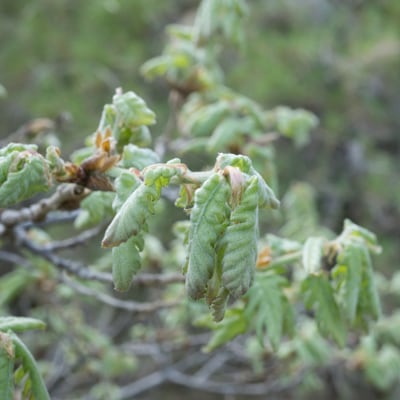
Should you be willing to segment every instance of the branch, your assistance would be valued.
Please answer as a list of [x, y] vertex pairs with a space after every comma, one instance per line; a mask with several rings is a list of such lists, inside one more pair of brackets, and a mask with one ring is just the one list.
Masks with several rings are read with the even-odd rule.
[[17, 210], [9, 209], [3, 211], [0, 215], [0, 224], [1, 224], [7, 227], [11, 227], [23, 222], [34, 221], [39, 221], [45, 218], [46, 215], [51, 211], [65, 207], [69, 208], [72, 206], [78, 206], [81, 200], [89, 194], [89, 190], [81, 186], [74, 184], [64, 184], [59, 186], [54, 194], [50, 197], [42, 200], [28, 207]]
[[126, 310], [131, 312], [142, 313], [151, 313], [161, 309], [174, 307], [182, 302], [180, 300], [172, 301], [167, 301], [163, 300], [145, 303], [129, 301], [120, 300], [106, 294], [90, 288], [72, 280], [67, 275], [63, 274], [61, 280], [74, 290], [83, 295], [92, 297], [99, 301], [112, 307]]
[[[32, 241], [25, 231], [31, 225], [28, 223], [14, 227], [14, 233], [18, 244], [25, 247], [34, 253], [44, 258], [52, 263], [56, 267], [77, 276], [82, 279], [89, 280], [95, 280], [107, 283], [113, 283], [112, 273], [96, 271], [89, 268], [83, 263], [63, 258], [56, 255], [50, 250], [61, 249], [57, 247], [59, 243], [58, 241], [54, 247], [51, 243], [44, 245], [39, 245]], [[134, 277], [132, 283], [139, 285], [148, 286], [163, 285], [182, 282], [184, 281], [184, 277], [181, 273], [155, 274], [144, 273]], [[74, 241], [70, 239], [72, 243]]]

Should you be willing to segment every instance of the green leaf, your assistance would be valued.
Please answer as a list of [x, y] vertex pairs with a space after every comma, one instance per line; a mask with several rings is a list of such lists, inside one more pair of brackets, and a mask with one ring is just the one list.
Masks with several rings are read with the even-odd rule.
[[113, 201], [115, 196], [115, 193], [100, 191], [94, 191], [87, 196], [81, 203], [81, 210], [79, 214], [74, 223], [74, 226], [79, 229], [95, 225], [104, 221], [112, 217], [114, 213], [112, 206]]
[[243, 194], [240, 202], [230, 215], [229, 225], [226, 229], [220, 242], [224, 248], [224, 256], [222, 262], [222, 280], [224, 286], [235, 299], [247, 292], [253, 280], [257, 256], [258, 207], [258, 181], [255, 176], [249, 180], [248, 185]]
[[302, 146], [309, 142], [309, 131], [318, 125], [318, 118], [310, 112], [303, 109], [294, 110], [287, 107], [278, 107], [273, 111], [277, 128], [282, 134], [294, 140], [297, 146]]
[[363, 254], [362, 247], [358, 245], [351, 245], [345, 247], [338, 257], [338, 263], [333, 272], [334, 277], [339, 280], [340, 289], [339, 292], [339, 303], [347, 319], [351, 324], [355, 321], [357, 309], [359, 302], [361, 288], [363, 269]]
[[218, 101], [198, 108], [194, 111], [191, 110], [192, 104], [184, 105], [181, 112], [182, 130], [186, 133], [192, 136], [199, 137], [210, 136], [215, 129], [222, 120], [229, 115], [230, 111], [229, 103], [225, 101]]
[[161, 189], [169, 184], [172, 177], [182, 173], [181, 165], [167, 164], [154, 164], [143, 170], [144, 180], [128, 197], [106, 230], [102, 243], [102, 247], [114, 247], [126, 241], [132, 236], [136, 236], [143, 230], [147, 230], [147, 221], [154, 212], [155, 206], [161, 195]]
[[238, 308], [228, 310], [224, 319], [220, 322], [215, 324], [214, 327], [215, 332], [212, 336], [209, 342], [204, 349], [207, 353], [208, 352], [212, 351], [218, 347], [230, 341], [237, 336], [246, 332], [248, 325], [248, 321], [244, 314], [242, 309], [236, 309]]
[[113, 265], [112, 273], [115, 289], [119, 291], [124, 291], [128, 290], [131, 284], [133, 277], [137, 273], [141, 266], [141, 261], [136, 242], [137, 241], [136, 237], [132, 237], [127, 241], [112, 249]]
[[229, 216], [229, 208], [227, 204], [230, 194], [230, 186], [224, 177], [217, 173], [213, 173], [195, 193], [194, 207], [191, 211], [191, 225], [189, 233], [189, 244], [186, 277], [186, 286], [189, 296], [194, 299], [198, 299], [202, 297], [205, 292], [208, 280], [212, 277], [214, 270], [216, 259], [216, 248], [217, 242], [224, 230]]
[[341, 316], [340, 311], [333, 294], [333, 290], [326, 276], [321, 274], [317, 275], [312, 274], [308, 276], [302, 283], [301, 290], [304, 297], [304, 303], [307, 309], [312, 309], [315, 311], [317, 323], [322, 334], [329, 335], [341, 346], [344, 346], [346, 335], [345, 327]]
[[119, 176], [116, 179], [114, 183], [116, 194], [112, 204], [112, 208], [117, 212], [122, 206], [131, 194], [133, 192], [139, 187], [142, 182], [135, 174], [126, 170], [121, 172]]
[[275, 351], [278, 347], [283, 333], [291, 334], [294, 324], [293, 312], [289, 303], [283, 291], [283, 287], [288, 285], [287, 279], [272, 272], [258, 274], [253, 286], [249, 290], [246, 296], [248, 300], [245, 310], [245, 314], [249, 320], [254, 322], [256, 330], [257, 337], [261, 345], [264, 345], [264, 337], [266, 331], [270, 342]]
[[130, 90], [129, 92], [114, 95], [113, 100], [113, 104], [115, 108], [117, 116], [117, 124], [120, 125], [122, 124], [131, 127], [138, 127], [142, 125], [151, 125], [156, 122], [155, 115], [153, 111], [149, 109], [143, 99]]
[[381, 314], [381, 306], [378, 292], [375, 283], [375, 278], [371, 258], [367, 248], [362, 246], [362, 276], [361, 289], [359, 299], [359, 308], [357, 311], [362, 319], [367, 322], [370, 316], [375, 320], [379, 318]]
[[25, 269], [21, 268], [16, 268], [16, 269], [8, 273], [1, 276], [0, 283], [0, 306], [3, 306], [11, 301], [28, 285], [34, 280], [34, 273]]
[[133, 167], [140, 170], [148, 166], [159, 162], [159, 156], [155, 152], [150, 149], [146, 148], [141, 148], [133, 144], [129, 144], [123, 147], [122, 158], [120, 162], [123, 168], [131, 168]]
[[303, 247], [302, 256], [302, 261], [303, 267], [307, 274], [312, 274], [318, 271], [321, 267], [321, 263], [323, 255], [323, 246], [326, 239], [319, 237], [309, 237], [306, 241]]
[[208, 148], [208, 151], [221, 151], [227, 148], [231, 144], [236, 144], [241, 143], [244, 135], [250, 135], [255, 129], [255, 123], [253, 119], [249, 116], [245, 117], [240, 117], [232, 116], [224, 119], [220, 122], [213, 132], [209, 140], [207, 148]]
[[24, 150], [19, 151], [15, 150], [24, 145], [11, 144], [1, 151], [3, 156], [0, 155], [0, 207], [7, 207], [29, 198], [37, 193], [46, 191], [51, 187], [52, 183], [47, 161], [40, 154], [28, 147]]
[[13, 400], [14, 386], [13, 382], [14, 382], [13, 372], [14, 368], [14, 346], [9, 335], [0, 332], [0, 392], [2, 400]]
[[26, 346], [15, 334], [11, 334], [12, 341], [15, 347], [15, 354], [17, 359], [21, 359], [24, 370], [29, 374], [29, 379], [31, 382], [31, 391], [35, 399], [46, 400], [51, 400], [42, 377], [39, 371], [38, 365], [29, 350]]
[[0, 317], [0, 331], [6, 331], [11, 330], [15, 332], [23, 332], [28, 330], [37, 329], [45, 329], [46, 324], [40, 320], [34, 318], [22, 317]]
[[160, 199], [160, 194], [155, 187], [145, 185], [143, 182], [128, 198], [122, 206], [106, 230], [102, 243], [102, 247], [112, 247], [117, 246], [126, 241], [132, 236], [138, 235], [143, 230], [147, 229], [147, 220], [154, 212], [155, 203]]

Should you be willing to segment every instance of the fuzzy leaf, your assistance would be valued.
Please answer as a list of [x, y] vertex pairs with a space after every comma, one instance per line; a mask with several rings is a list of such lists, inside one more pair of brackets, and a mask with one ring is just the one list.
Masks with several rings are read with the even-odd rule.
[[125, 168], [131, 168], [133, 167], [139, 170], [141, 170], [149, 165], [154, 164], [159, 162], [159, 156], [155, 152], [150, 149], [146, 148], [141, 148], [133, 144], [128, 144], [123, 148], [122, 157], [120, 164]]
[[26, 346], [15, 334], [11, 334], [12, 340], [15, 347], [15, 352], [16, 358], [21, 359], [23, 368], [29, 375], [30, 386], [30, 390], [34, 398], [39, 400], [51, 400], [42, 377], [40, 374], [38, 366], [34, 358]]
[[348, 321], [352, 324], [355, 320], [360, 295], [362, 279], [362, 273], [363, 265], [362, 260], [363, 256], [361, 247], [356, 245], [352, 245], [350, 246], [346, 246], [344, 250], [339, 255], [338, 260], [338, 264], [335, 268], [333, 276], [339, 278], [340, 283], [339, 298], [340, 304]]
[[29, 198], [37, 193], [46, 191], [50, 188], [52, 184], [47, 161], [38, 153], [30, 149], [20, 151], [12, 150], [21, 147], [17, 144], [11, 144], [1, 151], [4, 156], [0, 156], [0, 207], [7, 207]]
[[320, 330], [323, 334], [332, 336], [333, 339], [341, 346], [343, 346], [345, 342], [346, 333], [343, 321], [337, 304], [334, 297], [332, 288], [326, 276], [324, 275], [313, 275], [309, 275], [303, 282], [301, 288], [304, 298], [304, 302], [307, 309], [312, 309], [315, 311], [317, 323]]
[[255, 176], [249, 180], [248, 185], [242, 196], [241, 201], [235, 209], [231, 212], [229, 224], [224, 233], [222, 241], [225, 251], [222, 263], [222, 280], [224, 286], [234, 298], [238, 298], [247, 292], [253, 280], [257, 255], [258, 193], [258, 181]]
[[0, 331], [4, 331], [11, 330], [15, 332], [23, 332], [28, 330], [37, 329], [43, 329], [46, 327], [45, 323], [40, 320], [32, 318], [24, 317], [0, 317]]
[[302, 256], [302, 261], [303, 267], [307, 274], [311, 274], [317, 272], [321, 267], [321, 262], [323, 254], [323, 249], [324, 239], [320, 237], [309, 237], [306, 241], [303, 247]]
[[291, 334], [294, 324], [293, 312], [286, 297], [283, 292], [283, 287], [288, 285], [287, 280], [283, 277], [273, 273], [269, 273], [259, 274], [253, 285], [249, 290], [246, 296], [248, 300], [246, 306], [245, 313], [249, 321], [254, 321], [258, 340], [262, 346], [264, 342], [265, 331], [274, 350], [278, 348], [283, 332]]
[[147, 229], [147, 220], [154, 212], [155, 206], [161, 195], [161, 189], [169, 184], [172, 177], [181, 173], [181, 168], [172, 164], [154, 164], [144, 170], [145, 179], [129, 196], [116, 215], [111, 223], [108, 227], [105, 233], [102, 244], [103, 247], [114, 247], [126, 241], [132, 236], [138, 235], [143, 229]]
[[13, 386], [14, 379], [13, 375], [14, 365], [14, 347], [12, 343], [11, 339], [8, 335], [0, 333], [0, 389], [1, 399], [8, 400], [13, 400], [14, 384]]
[[75, 227], [79, 229], [95, 225], [99, 223], [104, 221], [113, 216], [114, 212], [112, 208], [112, 204], [115, 196], [115, 193], [100, 191], [94, 191], [81, 202], [81, 210], [79, 214], [74, 223]]
[[133, 92], [129, 90], [129, 92], [114, 95], [113, 100], [113, 104], [115, 107], [117, 115], [117, 123], [126, 125], [130, 127], [137, 127], [143, 125], [153, 125], [156, 121], [154, 112], [149, 109], [143, 99], [138, 96]]
[[181, 114], [181, 123], [183, 132], [189, 135], [197, 137], [202, 137], [207, 136], [208, 138], [217, 126], [230, 112], [229, 102], [220, 101], [198, 107], [194, 111], [192, 103], [196, 103], [197, 101], [191, 101], [192, 97], [183, 107]]
[[160, 199], [160, 194], [155, 187], [145, 185], [143, 182], [128, 198], [116, 215], [106, 230], [102, 243], [102, 247], [112, 247], [117, 246], [126, 241], [132, 236], [138, 235], [142, 230], [146, 228], [146, 221], [154, 212], [155, 203]]
[[228, 310], [224, 319], [220, 322], [214, 325], [215, 332], [207, 345], [204, 349], [207, 353], [226, 343], [230, 341], [237, 336], [241, 334], [245, 333], [248, 326], [248, 321], [244, 314], [242, 309], [232, 309]]
[[128, 171], [122, 171], [120, 175], [116, 179], [114, 184], [116, 192], [116, 195], [114, 199], [112, 204], [112, 208], [116, 211], [118, 211], [129, 197], [129, 195], [139, 187], [142, 181], [134, 174]]
[[113, 265], [112, 273], [115, 289], [119, 291], [125, 291], [129, 289], [134, 275], [137, 273], [141, 266], [141, 261], [138, 249], [136, 243], [136, 237], [132, 237], [127, 241], [112, 249]]
[[191, 212], [191, 225], [189, 233], [189, 244], [186, 277], [186, 286], [189, 296], [194, 299], [198, 299], [202, 297], [206, 289], [208, 280], [212, 277], [214, 270], [216, 259], [216, 252], [215, 248], [218, 240], [225, 228], [226, 223], [229, 216], [229, 209], [227, 204], [230, 194], [230, 187], [225, 178], [219, 174], [215, 173], [209, 177], [199, 189], [195, 193], [194, 207]]
[[234, 116], [223, 119], [215, 129], [209, 139], [207, 147], [209, 151], [222, 150], [227, 148], [227, 146], [233, 143], [240, 143], [244, 135], [248, 135], [252, 133], [255, 129], [255, 124], [254, 120], [250, 117], [239, 117]]

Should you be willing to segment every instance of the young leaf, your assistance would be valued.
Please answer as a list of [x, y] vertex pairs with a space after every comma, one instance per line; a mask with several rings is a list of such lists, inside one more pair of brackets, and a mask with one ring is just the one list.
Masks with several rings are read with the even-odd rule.
[[345, 342], [346, 333], [344, 324], [337, 304], [334, 297], [332, 288], [326, 276], [321, 274], [317, 275], [314, 274], [309, 276], [303, 281], [301, 289], [304, 296], [304, 303], [307, 309], [312, 309], [315, 311], [317, 323], [320, 330], [323, 334], [332, 336], [333, 339], [341, 346], [343, 346]]
[[94, 191], [87, 196], [81, 203], [81, 210], [79, 214], [74, 223], [74, 226], [78, 229], [84, 228], [90, 226], [95, 225], [106, 220], [114, 215], [112, 204], [116, 193], [107, 192], [103, 191]]
[[154, 164], [160, 162], [159, 157], [155, 152], [150, 149], [146, 148], [141, 148], [131, 143], [124, 146], [120, 163], [124, 168], [135, 168], [141, 170], [149, 165]]
[[218, 240], [225, 228], [226, 223], [229, 216], [229, 208], [227, 204], [230, 194], [230, 186], [224, 177], [217, 173], [209, 177], [199, 189], [195, 193], [194, 207], [191, 212], [191, 225], [189, 235], [189, 241], [188, 256], [186, 276], [186, 286], [189, 296], [194, 299], [198, 299], [202, 297], [207, 287], [207, 283], [213, 274], [216, 260], [216, 252], [215, 248]]
[[333, 275], [340, 279], [339, 302], [344, 313], [348, 321], [352, 324], [355, 320], [360, 295], [362, 279], [363, 261], [363, 254], [361, 245], [354, 244], [345, 247], [338, 257], [338, 264], [335, 268]]
[[224, 319], [220, 322], [214, 325], [215, 332], [207, 345], [204, 349], [207, 353], [208, 352], [212, 351], [218, 347], [230, 341], [237, 336], [246, 332], [248, 325], [248, 320], [245, 316], [243, 310], [237, 308], [228, 310]]
[[13, 375], [14, 365], [14, 347], [10, 337], [6, 334], [0, 332], [0, 389], [1, 399], [8, 400], [13, 400], [14, 385], [13, 384], [14, 379]]
[[182, 173], [181, 165], [167, 164], [156, 164], [148, 167], [143, 170], [144, 180], [130, 195], [120, 209], [108, 227], [105, 233], [102, 244], [103, 247], [114, 247], [126, 241], [132, 236], [138, 235], [143, 229], [147, 229], [147, 220], [154, 212], [155, 206], [161, 195], [161, 189], [169, 184], [172, 177]]
[[119, 291], [124, 291], [128, 290], [131, 284], [133, 277], [141, 267], [141, 261], [136, 242], [137, 241], [136, 237], [132, 237], [127, 241], [112, 249], [113, 263], [113, 267], [112, 272], [115, 289]]
[[113, 201], [112, 206], [113, 210], [118, 211], [122, 206], [128, 198], [130, 194], [138, 188], [142, 182], [135, 174], [129, 171], [123, 170], [119, 176], [115, 180], [114, 184], [116, 192], [116, 195]]
[[312, 274], [318, 271], [321, 267], [321, 262], [323, 254], [323, 249], [324, 239], [320, 237], [309, 237], [306, 241], [303, 247], [302, 256], [302, 261], [303, 267], [307, 274]]
[[[52, 184], [47, 161], [40, 154], [30, 150], [26, 150], [19, 152], [11, 151], [11, 148], [7, 147], [12, 153], [0, 157], [0, 207], [6, 207], [13, 205], [34, 195], [37, 193], [46, 191], [50, 188]], [[3, 148], [3, 153], [7, 152]]]
[[117, 246], [126, 241], [132, 236], [138, 235], [146, 226], [146, 222], [150, 215], [154, 213], [155, 203], [159, 200], [160, 194], [154, 186], [148, 186], [142, 183], [128, 198], [118, 212], [106, 230], [102, 243], [102, 247], [112, 247]]
[[377, 289], [375, 283], [374, 271], [373, 270], [371, 258], [368, 250], [364, 245], [362, 248], [362, 276], [361, 289], [359, 299], [359, 310], [356, 310], [360, 313], [360, 317], [365, 321], [368, 321], [368, 317], [372, 317], [374, 319], [378, 319], [381, 314], [381, 308], [380, 301]]
[[285, 278], [271, 272], [267, 272], [258, 275], [253, 285], [249, 290], [246, 296], [248, 300], [245, 310], [245, 314], [249, 321], [254, 321], [256, 330], [257, 337], [261, 345], [263, 345], [265, 332], [267, 332], [269, 340], [273, 348], [277, 350], [283, 333], [291, 333], [294, 323], [293, 312], [287, 299], [282, 290], [288, 283]]
[[11, 330], [15, 332], [22, 332], [27, 330], [38, 329], [43, 329], [46, 327], [45, 323], [40, 320], [34, 318], [22, 317], [0, 317], [0, 331], [5, 331]]
[[12, 333], [11, 336], [15, 349], [15, 354], [17, 359], [21, 359], [24, 370], [29, 373], [29, 378], [31, 382], [31, 390], [34, 398], [42, 400], [51, 400], [42, 377], [39, 371], [38, 365], [29, 350], [23, 342], [16, 335]]
[[137, 127], [143, 125], [153, 125], [156, 121], [154, 112], [149, 109], [143, 99], [137, 96], [134, 92], [130, 91], [122, 94], [117, 93], [113, 98], [113, 104], [115, 107], [117, 115], [117, 125], [126, 125], [130, 127]]
[[224, 286], [235, 299], [247, 292], [253, 280], [257, 255], [258, 205], [258, 181], [256, 177], [252, 177], [249, 181], [246, 189], [243, 194], [240, 202], [235, 209], [232, 210], [230, 217], [229, 224], [224, 233], [221, 243], [224, 248], [224, 256], [222, 262], [222, 280]]

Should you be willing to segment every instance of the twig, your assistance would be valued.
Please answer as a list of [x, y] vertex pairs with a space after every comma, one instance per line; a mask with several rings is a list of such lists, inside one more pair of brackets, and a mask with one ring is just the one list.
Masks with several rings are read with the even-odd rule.
[[120, 300], [106, 294], [90, 288], [79, 283], [71, 279], [64, 274], [62, 277], [62, 281], [82, 295], [90, 296], [91, 297], [115, 308], [123, 309], [131, 312], [142, 313], [149, 313], [154, 312], [160, 309], [169, 308], [173, 307], [179, 304], [181, 302], [179, 300], [175, 301], [164, 301], [164, 300], [145, 303], [141, 303], [137, 302]]
[[63, 250], [81, 245], [82, 245], [86, 242], [94, 237], [100, 233], [104, 226], [100, 225], [90, 229], [84, 231], [77, 236], [62, 240], [54, 241], [47, 244], [41, 245], [42, 249], [46, 252], [50, 252], [59, 250]]
[[74, 184], [64, 184], [59, 186], [54, 194], [50, 197], [42, 200], [28, 207], [17, 210], [9, 209], [3, 211], [0, 215], [0, 224], [9, 227], [15, 226], [17, 224], [30, 221], [37, 221], [43, 219], [49, 212], [57, 209], [66, 204], [74, 203], [79, 204], [80, 200], [81, 200], [88, 195], [90, 191], [81, 186]]
[[17, 265], [23, 266], [28, 268], [32, 267], [31, 263], [28, 260], [21, 256], [17, 254], [5, 251], [0, 251], [0, 260], [3, 260], [11, 263]]

